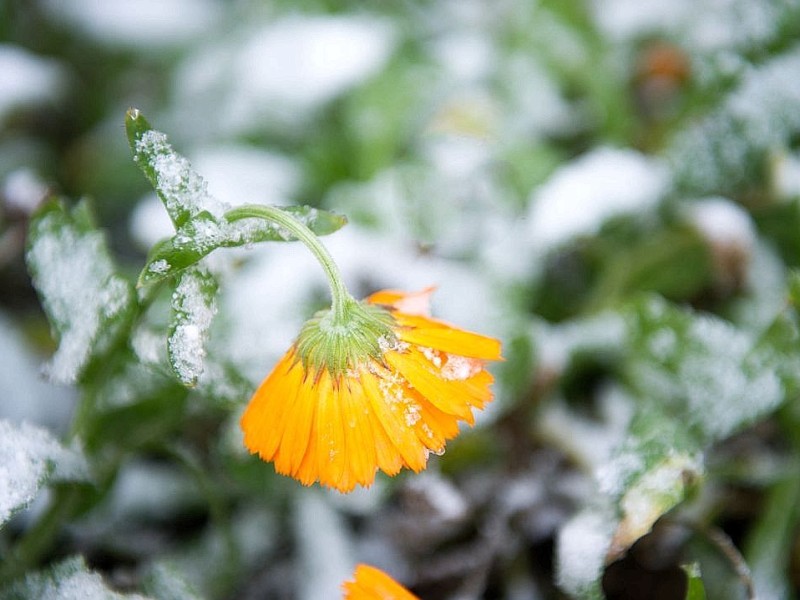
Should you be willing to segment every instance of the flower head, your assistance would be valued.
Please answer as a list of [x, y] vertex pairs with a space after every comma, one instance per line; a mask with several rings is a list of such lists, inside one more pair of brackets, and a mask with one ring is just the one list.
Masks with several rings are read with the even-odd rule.
[[342, 586], [344, 593], [343, 600], [419, 600], [416, 596], [411, 593], [381, 570], [364, 564], [359, 564], [356, 568], [353, 581], [347, 581]]
[[485, 369], [486, 361], [500, 360], [500, 341], [454, 327], [429, 316], [429, 299], [432, 289], [412, 294], [389, 290], [378, 292], [362, 302], [352, 301], [337, 321], [329, 310], [319, 313], [304, 326], [299, 337], [254, 394], [241, 420], [245, 445], [264, 460], [273, 462], [278, 473], [291, 476], [307, 486], [317, 482], [346, 493], [357, 485], [370, 486], [378, 469], [395, 476], [404, 466], [416, 472], [425, 468], [429, 453], [442, 453], [447, 440], [457, 436], [460, 421], [474, 424], [473, 409], [482, 409], [492, 398], [492, 375]]

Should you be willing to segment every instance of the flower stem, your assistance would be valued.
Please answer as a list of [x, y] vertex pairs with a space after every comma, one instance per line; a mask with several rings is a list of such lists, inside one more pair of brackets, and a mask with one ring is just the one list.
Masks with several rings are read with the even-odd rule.
[[345, 286], [340, 272], [331, 255], [315, 234], [305, 225], [285, 211], [277, 207], [262, 205], [243, 205], [227, 212], [225, 218], [231, 222], [247, 218], [256, 218], [266, 220], [279, 225], [287, 230], [310, 250], [324, 270], [329, 283], [332, 299], [332, 312], [334, 323], [344, 323], [346, 319], [347, 305], [354, 301]]

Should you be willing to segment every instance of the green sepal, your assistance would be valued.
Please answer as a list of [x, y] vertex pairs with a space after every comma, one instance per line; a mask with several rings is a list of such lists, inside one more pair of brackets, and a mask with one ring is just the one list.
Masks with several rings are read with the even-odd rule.
[[335, 378], [342, 375], [348, 370], [369, 359], [379, 360], [384, 351], [399, 343], [392, 329], [394, 320], [390, 313], [381, 307], [360, 302], [348, 297], [342, 321], [336, 321], [333, 310], [328, 309], [317, 312], [310, 320], [305, 323], [296, 342], [296, 352], [306, 369], [317, 373], [325, 369]]

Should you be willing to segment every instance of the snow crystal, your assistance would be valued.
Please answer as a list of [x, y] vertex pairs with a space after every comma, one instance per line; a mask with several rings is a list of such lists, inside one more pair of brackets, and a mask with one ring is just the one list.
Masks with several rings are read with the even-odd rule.
[[137, 0], [136, 10], [130, 10], [129, 4], [112, 2], [98, 2], [94, 0], [72, 0], [65, 2], [58, 0], [47, 0], [43, 6], [53, 17], [66, 21], [86, 35], [108, 45], [135, 48], [141, 50], [155, 49], [159, 50], [184, 44], [209, 31], [220, 19], [221, 6], [211, 0]]
[[81, 556], [65, 560], [44, 573], [31, 573], [22, 581], [12, 584], [9, 597], [32, 598], [39, 600], [149, 600], [145, 597], [137, 594], [122, 594], [115, 592], [108, 588], [100, 575], [96, 573], [88, 571]]
[[194, 383], [203, 371], [203, 363], [206, 353], [204, 344], [207, 333], [217, 309], [215, 302], [206, 300], [203, 290], [203, 281], [192, 273], [187, 272], [182, 277], [173, 295], [173, 308], [177, 313], [178, 323], [168, 341], [168, 346], [172, 365], [182, 382], [187, 383]]
[[24, 423], [18, 426], [6, 420], [0, 420], [0, 523], [5, 522], [15, 511], [28, 505], [34, 498], [39, 489], [50, 475], [59, 479], [88, 479], [88, 467], [82, 455], [76, 450], [70, 450], [61, 446], [47, 430]]
[[164, 259], [159, 260], [155, 261], [148, 266], [149, 271], [159, 274], [168, 271], [170, 267], [169, 263]]
[[532, 194], [530, 206], [528, 235], [535, 245], [546, 248], [560, 244], [577, 235], [590, 235], [596, 233], [607, 219], [628, 213], [643, 211], [653, 208], [665, 193], [668, 182], [666, 167], [659, 162], [631, 150], [601, 148], [592, 151], [556, 171], [550, 179]]
[[135, 148], [137, 155], [145, 155], [156, 176], [156, 187], [162, 197], [170, 216], [186, 212], [192, 217], [204, 210], [219, 218], [229, 207], [209, 195], [205, 180], [194, 170], [186, 158], [176, 153], [168, 142], [166, 134], [153, 130], [147, 130], [136, 142]]
[[580, 597], [595, 597], [588, 594], [602, 574], [606, 553], [609, 547], [615, 521], [612, 515], [600, 510], [585, 510], [574, 517], [562, 528], [558, 535], [556, 555], [557, 561], [557, 577], [559, 586], [568, 593]]
[[447, 380], [465, 380], [479, 373], [483, 367], [483, 362], [477, 359], [449, 354], [447, 354], [447, 361], [442, 369], [440, 373], [443, 378]]
[[53, 231], [57, 227], [47, 222], [55, 216], [47, 214], [42, 222], [41, 230], [45, 231], [35, 241], [28, 254], [28, 260], [36, 272], [34, 280], [49, 314], [59, 330], [60, 336], [59, 346], [46, 370], [55, 382], [73, 383], [89, 358], [93, 346], [105, 321], [118, 315], [131, 300], [131, 292], [128, 283], [114, 272], [114, 268], [106, 253], [104, 240], [99, 232], [79, 233], [71, 228], [63, 228]]
[[53, 100], [59, 96], [64, 83], [64, 74], [60, 66], [54, 61], [42, 58], [19, 47], [9, 44], [0, 44], [0, 73], [2, 73], [2, 85], [0, 85], [0, 125], [15, 110], [31, 105]]

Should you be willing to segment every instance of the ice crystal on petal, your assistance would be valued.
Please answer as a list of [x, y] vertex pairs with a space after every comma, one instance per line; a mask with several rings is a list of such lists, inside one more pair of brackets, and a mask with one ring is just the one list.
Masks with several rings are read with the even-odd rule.
[[475, 375], [481, 371], [483, 367], [482, 362], [478, 360], [456, 355], [447, 354], [447, 361], [441, 371], [442, 378], [449, 380], [465, 380]]

